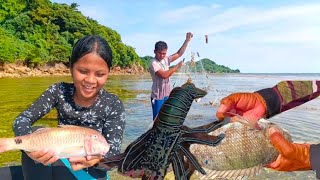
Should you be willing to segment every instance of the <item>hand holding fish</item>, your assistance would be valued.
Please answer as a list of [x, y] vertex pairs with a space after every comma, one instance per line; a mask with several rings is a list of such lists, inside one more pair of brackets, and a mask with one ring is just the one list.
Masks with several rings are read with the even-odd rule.
[[269, 168], [280, 171], [286, 171], [307, 170], [311, 170], [310, 157], [310, 144], [300, 144], [288, 142], [276, 128], [270, 128], [269, 133], [271, 142], [275, 148], [279, 151], [279, 155], [275, 161], [268, 165]]
[[30, 158], [38, 162], [43, 164], [44, 165], [48, 165], [53, 163], [57, 161], [58, 159], [59, 161], [59, 157], [54, 155], [54, 151], [46, 149], [43, 150], [30, 152], [28, 153], [27, 151], [26, 153]]
[[94, 156], [78, 157], [73, 157], [69, 158], [69, 161], [72, 169], [75, 171], [81, 170], [81, 169], [93, 166], [99, 162], [102, 158], [102, 156], [100, 155], [98, 156]]
[[216, 113], [216, 115], [219, 120], [223, 120], [226, 116], [234, 116], [234, 114], [249, 118], [256, 121], [265, 116], [266, 112], [266, 104], [262, 97], [257, 93], [235, 93], [223, 98], [219, 107]]
[[[276, 160], [268, 165], [266, 166], [269, 168], [280, 171], [311, 170], [310, 159], [310, 144], [302, 144], [292, 143], [285, 139], [281, 133], [275, 128], [269, 128], [270, 141], [279, 153], [279, 155]], [[266, 112], [266, 105], [265, 101], [262, 96], [257, 93], [234, 93], [222, 99], [216, 115], [220, 120], [224, 119], [227, 116], [234, 116], [234, 114], [242, 115], [244, 117], [259, 119], [265, 116]]]
[[[70, 125], [60, 125], [59, 127], [53, 128], [41, 128], [30, 134], [19, 136], [12, 138], [0, 138], [0, 153], [12, 150], [23, 150], [27, 152], [28, 156], [34, 160], [39, 162], [45, 165], [55, 162], [58, 158], [81, 157], [87, 156], [89, 162], [83, 163], [87, 165], [93, 163], [92, 166], [96, 163], [91, 162], [89, 157], [99, 157], [101, 159], [100, 155], [105, 155], [109, 151], [110, 147], [105, 138], [96, 130], [85, 127], [76, 126]], [[93, 159], [98, 159], [96, 158], [90, 158]]]

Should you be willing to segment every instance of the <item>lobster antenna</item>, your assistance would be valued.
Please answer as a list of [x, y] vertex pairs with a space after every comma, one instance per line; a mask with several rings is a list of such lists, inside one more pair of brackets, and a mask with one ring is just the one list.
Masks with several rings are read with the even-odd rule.
[[187, 83], [191, 84], [192, 83], [192, 79], [190, 78], [188, 78]]

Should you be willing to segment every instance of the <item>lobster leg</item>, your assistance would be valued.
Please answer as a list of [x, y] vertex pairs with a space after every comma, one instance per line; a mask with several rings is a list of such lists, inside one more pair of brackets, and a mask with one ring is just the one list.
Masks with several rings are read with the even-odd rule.
[[173, 156], [172, 163], [173, 168], [175, 176], [175, 179], [188, 180], [188, 174], [185, 169], [183, 156], [179, 156], [179, 155], [176, 151]]
[[123, 153], [109, 157], [101, 159], [99, 163], [94, 167], [97, 169], [108, 170], [116, 166], [117, 166], [121, 165], [126, 155], [125, 153]]
[[215, 121], [206, 125], [201, 126], [193, 128], [189, 128], [186, 126], [182, 126], [182, 128], [185, 134], [186, 133], [208, 133], [215, 130], [219, 128], [225, 124], [225, 122], [221, 121]]
[[181, 141], [184, 142], [191, 144], [193, 143], [209, 145], [210, 146], [215, 146], [219, 144], [222, 139], [223, 139], [225, 135], [223, 134], [221, 134], [217, 136], [209, 135], [206, 133], [194, 133], [192, 134], [183, 134], [182, 137]]
[[197, 170], [204, 175], [206, 174], [206, 173], [202, 167], [200, 165], [194, 156], [189, 150], [184, 148], [183, 146], [179, 145], [180, 150], [181, 149], [183, 153], [186, 157]]

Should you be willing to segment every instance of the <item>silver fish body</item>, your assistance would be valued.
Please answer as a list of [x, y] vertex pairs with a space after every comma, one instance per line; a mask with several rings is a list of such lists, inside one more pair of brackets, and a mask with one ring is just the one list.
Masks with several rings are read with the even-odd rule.
[[247, 177], [254, 176], [260, 171], [263, 166], [272, 162], [277, 158], [278, 154], [277, 150], [271, 145], [268, 133], [269, 127], [277, 127], [287, 140], [291, 141], [291, 137], [289, 133], [275, 124], [265, 120], [260, 120], [259, 123], [261, 130], [254, 129], [241, 123], [237, 122], [227, 124], [214, 131], [209, 133], [211, 135], [216, 135], [224, 133], [225, 137], [218, 146], [209, 146], [198, 144], [194, 144], [190, 146], [190, 150], [205, 170], [207, 174], [205, 175], [198, 175], [203, 179], [211, 179], [220, 178], [225, 179]]
[[88, 155], [105, 155], [109, 150], [110, 146], [102, 135], [97, 131], [89, 128], [77, 126], [68, 125], [64, 125], [56, 128], [42, 128], [30, 134], [22, 136], [18, 136], [14, 138], [0, 138], [0, 153], [5, 151], [16, 150], [20, 149], [28, 152], [37, 151], [41, 150], [46, 149], [54, 151], [56, 156], [63, 157], [85, 156]]

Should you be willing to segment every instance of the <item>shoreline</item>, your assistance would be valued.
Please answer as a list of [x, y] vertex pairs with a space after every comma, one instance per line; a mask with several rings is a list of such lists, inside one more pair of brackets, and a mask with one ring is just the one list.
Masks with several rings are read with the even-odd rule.
[[[32, 68], [29, 67], [25, 65], [22, 65], [13, 63], [11, 64], [5, 64], [1, 66], [0, 67], [0, 78], [17, 78], [32, 77], [36, 77], [57, 76], [70, 76], [70, 69], [62, 63], [56, 63], [52, 65], [50, 64], [46, 64]], [[123, 69], [118, 66], [111, 68], [109, 75], [144, 75], [149, 73], [142, 68], [143, 67], [138, 66], [134, 66], [131, 68], [126, 67], [128, 68]]]

